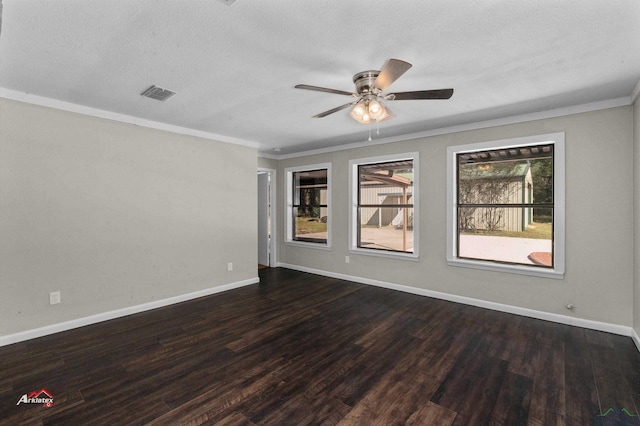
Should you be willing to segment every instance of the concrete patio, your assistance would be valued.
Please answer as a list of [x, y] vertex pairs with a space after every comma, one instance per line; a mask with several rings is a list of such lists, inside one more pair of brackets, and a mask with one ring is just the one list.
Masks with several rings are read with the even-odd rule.
[[[530, 254], [536, 252], [552, 252], [552, 240], [478, 235], [460, 235], [460, 257], [478, 259], [490, 260], [533, 265], [534, 263], [529, 258]], [[361, 228], [362, 247], [367, 248], [402, 251], [402, 230], [391, 226], [378, 228]], [[409, 252], [413, 252], [413, 232], [408, 231], [407, 236], [406, 247]], [[326, 234], [322, 233], [303, 234], [307, 237], [326, 238]]]
[[509, 237], [488, 236], [480, 235], [461, 235], [460, 240], [459, 253], [460, 257], [491, 260], [497, 260], [507, 262], [526, 264], [535, 264], [527, 257], [534, 252], [552, 252], [552, 240]]

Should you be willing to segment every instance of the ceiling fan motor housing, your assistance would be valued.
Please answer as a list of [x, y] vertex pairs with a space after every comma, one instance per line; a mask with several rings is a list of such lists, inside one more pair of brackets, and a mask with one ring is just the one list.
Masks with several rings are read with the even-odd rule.
[[356, 87], [357, 93], [361, 95], [372, 93], [378, 95], [379, 90], [374, 89], [374, 84], [376, 79], [381, 72], [377, 70], [369, 70], [358, 73], [353, 76], [353, 81]]

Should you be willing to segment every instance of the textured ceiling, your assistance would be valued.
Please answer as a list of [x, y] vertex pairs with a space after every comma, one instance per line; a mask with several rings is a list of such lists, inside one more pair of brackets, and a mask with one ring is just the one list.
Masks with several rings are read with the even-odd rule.
[[[0, 40], [0, 89], [33, 95], [213, 134], [219, 139], [256, 144], [261, 152], [283, 154], [366, 141], [369, 128], [352, 120], [347, 109], [318, 120], [311, 116], [350, 101], [346, 96], [293, 89], [300, 83], [353, 91], [352, 75], [360, 71], [379, 68], [390, 57], [412, 62], [413, 67], [390, 88], [390, 92], [454, 87], [455, 93], [450, 100], [388, 102], [397, 118], [380, 124], [378, 136], [373, 125], [373, 138], [383, 139], [486, 120], [632, 96], [640, 80], [640, 0], [520, 0], [516, 1], [468, 0], [377, 0], [271, 1], [237, 0], [230, 6], [219, 0], [3, 0]], [[164, 103], [141, 97], [140, 93], [152, 84], [178, 92]]]

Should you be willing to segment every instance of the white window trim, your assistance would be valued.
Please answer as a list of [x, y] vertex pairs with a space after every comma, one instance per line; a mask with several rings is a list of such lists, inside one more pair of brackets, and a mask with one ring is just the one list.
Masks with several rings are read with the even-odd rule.
[[[560, 279], [564, 278], [565, 266], [565, 137], [564, 132], [539, 135], [447, 147], [447, 220], [446, 257], [449, 265], [495, 271], [550, 278]], [[554, 174], [553, 178], [554, 190], [554, 269], [548, 269], [523, 265], [510, 265], [478, 260], [462, 259], [457, 257], [456, 249], [457, 227], [456, 215], [457, 195], [456, 186], [457, 154], [466, 152], [511, 147], [539, 145], [554, 143]]]
[[[349, 253], [389, 258], [417, 261], [419, 257], [419, 197], [419, 152], [404, 153], [350, 160], [349, 165], [349, 185], [350, 189], [349, 196]], [[414, 177], [413, 196], [413, 207], [414, 217], [413, 224], [414, 244], [413, 253], [391, 252], [363, 248], [357, 247], [357, 233], [358, 229], [357, 216], [358, 184], [358, 166], [362, 165], [380, 163], [408, 159], [413, 160]]]
[[[332, 210], [332, 201], [331, 197], [332, 189], [331, 178], [332, 180], [331, 163], [322, 163], [318, 164], [290, 167], [285, 169], [285, 176], [286, 184], [285, 189], [286, 193], [285, 200], [285, 244], [294, 246], [311, 248], [323, 250], [329, 250], [331, 247], [331, 232]], [[291, 212], [293, 205], [293, 193], [292, 188], [293, 182], [292, 178], [294, 172], [308, 171], [313, 170], [318, 170], [321, 169], [327, 169], [327, 243], [316, 243], [294, 240], [292, 232], [293, 228], [293, 222]]]

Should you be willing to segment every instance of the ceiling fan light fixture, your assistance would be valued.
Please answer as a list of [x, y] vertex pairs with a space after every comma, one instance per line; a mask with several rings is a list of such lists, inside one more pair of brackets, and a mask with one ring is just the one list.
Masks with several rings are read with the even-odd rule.
[[380, 121], [390, 116], [389, 115], [384, 105], [380, 102], [374, 99], [370, 100], [364, 100], [357, 103], [351, 110], [350, 115], [353, 119], [362, 124], [369, 124], [373, 120]]
[[351, 112], [352, 113], [351, 115], [355, 117], [353, 118], [359, 117], [363, 117], [366, 112], [366, 104], [363, 102], [358, 102], [353, 108]]
[[354, 120], [362, 124], [366, 124], [370, 122], [370, 118], [369, 115], [364, 108], [362, 110], [353, 108], [355, 109], [351, 109], [350, 115]]
[[387, 109], [384, 105], [382, 105], [381, 114], [376, 119], [376, 121], [380, 122], [385, 120], [386, 119], [391, 117]]
[[353, 119], [362, 124], [366, 124], [370, 122], [370, 118], [368, 110], [368, 106], [366, 102], [360, 101], [350, 110], [350, 115]]
[[383, 105], [381, 103], [374, 99], [369, 102], [368, 107], [368, 111], [371, 118], [377, 120], [381, 118], [384, 114], [385, 113], [385, 109]]

